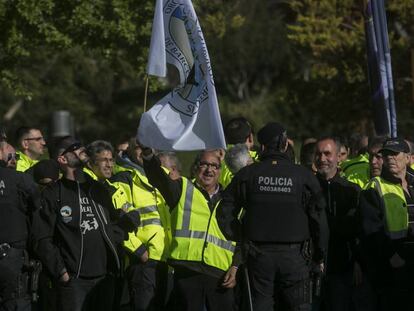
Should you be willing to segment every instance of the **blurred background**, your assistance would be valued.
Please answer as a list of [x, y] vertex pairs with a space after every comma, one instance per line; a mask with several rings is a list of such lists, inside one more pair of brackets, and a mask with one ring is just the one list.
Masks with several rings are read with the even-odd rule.
[[[209, 49], [223, 123], [233, 117], [242, 115], [250, 119], [256, 130], [267, 121], [274, 120], [285, 124], [291, 137], [297, 140], [326, 133], [344, 135], [357, 131], [368, 135], [373, 133], [370, 95], [367, 72], [362, 1], [340, 0], [263, 0], [259, 1], [243, 0], [194, 0], [194, 4]], [[115, 144], [135, 134], [144, 103], [145, 72], [155, 0], [42, 0], [7, 0], [0, 3], [0, 121], [11, 137], [18, 126], [27, 125], [40, 127], [49, 137], [62, 121], [86, 143], [96, 139], [106, 139]], [[414, 58], [414, 0], [388, 0], [387, 9], [399, 133], [412, 140], [414, 120], [413, 92]], [[148, 109], [170, 90], [163, 82], [152, 77], [149, 82]]]

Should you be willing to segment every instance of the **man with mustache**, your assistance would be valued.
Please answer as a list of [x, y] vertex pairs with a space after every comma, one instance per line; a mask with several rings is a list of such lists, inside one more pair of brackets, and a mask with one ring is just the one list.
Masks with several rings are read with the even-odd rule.
[[205, 306], [209, 311], [216, 310], [232, 310], [234, 301], [232, 290], [236, 282], [236, 274], [239, 263], [234, 259], [235, 243], [226, 239], [218, 226], [215, 215], [218, 204], [221, 199], [222, 188], [218, 182], [221, 167], [220, 160], [215, 150], [206, 150], [199, 153], [193, 166], [195, 178], [193, 181], [183, 177], [173, 180], [168, 175], [162, 168], [159, 160], [153, 154], [151, 149], [144, 147], [143, 152], [145, 172], [151, 184], [159, 189], [171, 211], [171, 218], [172, 238], [169, 255], [168, 262], [174, 269], [174, 310], [202, 310]]

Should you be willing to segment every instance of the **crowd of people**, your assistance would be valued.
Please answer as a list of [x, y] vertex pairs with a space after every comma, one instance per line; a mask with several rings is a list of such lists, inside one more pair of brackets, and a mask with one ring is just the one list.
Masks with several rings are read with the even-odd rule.
[[224, 127], [228, 150], [201, 150], [186, 175], [176, 154], [143, 146], [135, 137], [116, 145], [104, 140], [96, 140], [85, 146], [73, 136], [55, 137], [45, 140], [41, 128], [19, 127], [12, 144], [4, 132], [0, 138], [0, 310], [222, 310], [313, 310], [317, 311], [398, 310], [408, 309], [414, 286], [411, 277], [414, 272], [414, 144], [402, 138], [372, 137], [354, 134], [346, 139], [332, 136], [305, 139], [301, 142], [300, 155], [296, 160], [294, 142], [283, 125], [273, 122], [263, 125], [256, 135], [249, 121], [241, 116], [230, 120]]

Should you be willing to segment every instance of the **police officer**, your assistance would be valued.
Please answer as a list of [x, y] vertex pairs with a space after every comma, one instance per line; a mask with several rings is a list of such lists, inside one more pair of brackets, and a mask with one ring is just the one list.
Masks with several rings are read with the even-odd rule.
[[[228, 239], [249, 241], [249, 249], [247, 260], [252, 290], [253, 309], [256, 311], [277, 309], [280, 305], [283, 310], [310, 310], [309, 271], [305, 249], [306, 241], [311, 239], [314, 246], [313, 261], [318, 264], [322, 263], [327, 245], [328, 233], [325, 211], [325, 204], [320, 187], [316, 179], [309, 170], [293, 163], [285, 154], [288, 145], [286, 129], [278, 123], [269, 123], [258, 132], [258, 140], [261, 145], [260, 161], [244, 168], [238, 172], [224, 194], [222, 202], [217, 211], [217, 219], [222, 231]], [[242, 208], [246, 211], [240, 221], [239, 215]]]
[[15, 158], [15, 154], [7, 152], [13, 148], [4, 141], [0, 142], [0, 310], [31, 310], [30, 298], [28, 294], [28, 277], [27, 268], [28, 260], [27, 251], [32, 219], [40, 205], [38, 190], [30, 175], [15, 171], [9, 164]]

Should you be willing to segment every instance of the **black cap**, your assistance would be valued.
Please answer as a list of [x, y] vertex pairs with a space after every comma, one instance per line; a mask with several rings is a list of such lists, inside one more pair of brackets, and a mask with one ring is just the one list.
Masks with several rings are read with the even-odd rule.
[[260, 129], [257, 135], [258, 140], [261, 145], [265, 145], [273, 139], [283, 134], [286, 130], [281, 124], [274, 122], [269, 122], [271, 123], [267, 123], [264, 127]]
[[45, 160], [42, 160], [35, 164], [32, 169], [33, 169], [33, 176], [36, 182], [40, 183], [41, 180], [45, 178], [49, 178], [53, 180], [54, 181], [58, 179], [59, 177], [59, 166], [57, 161], [53, 159], [49, 159]]
[[78, 149], [83, 146], [80, 141], [76, 139], [72, 136], [64, 136], [56, 141], [54, 145], [54, 155], [53, 159], [68, 152], [74, 151]]
[[383, 145], [380, 151], [378, 152], [389, 151], [396, 152], [400, 152], [409, 153], [410, 151], [410, 149], [408, 145], [404, 139], [400, 138], [388, 138], [383, 144]]

